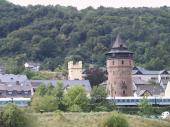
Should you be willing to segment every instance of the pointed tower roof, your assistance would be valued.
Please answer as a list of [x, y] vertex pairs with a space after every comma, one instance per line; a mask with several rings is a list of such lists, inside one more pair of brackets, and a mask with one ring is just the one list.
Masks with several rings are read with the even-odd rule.
[[114, 43], [113, 44], [112, 49], [121, 49], [119, 48], [123, 49], [121, 48], [126, 49], [127, 49], [127, 47], [125, 43], [121, 38], [119, 34], [118, 34]]
[[122, 40], [119, 34], [118, 34], [115, 41], [112, 46], [110, 51], [106, 53], [106, 55], [114, 57], [113, 56], [113, 54], [115, 58], [116, 56], [123, 57], [119, 54], [124, 54], [125, 56], [125, 54], [129, 57], [133, 57], [133, 52], [129, 51], [127, 45], [126, 47], [125, 41]]

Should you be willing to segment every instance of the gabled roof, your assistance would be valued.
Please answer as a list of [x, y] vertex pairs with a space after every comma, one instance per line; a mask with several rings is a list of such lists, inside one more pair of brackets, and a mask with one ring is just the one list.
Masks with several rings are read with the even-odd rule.
[[155, 70], [147, 70], [141, 67], [137, 66], [135, 67], [133, 67], [132, 73], [133, 75], [137, 74], [150, 75], [157, 75], [166, 74], [170, 74], [168, 71], [164, 70], [159, 70], [161, 71]]
[[149, 93], [151, 97], [153, 95], [149, 92], [151, 91], [146, 90], [142, 90], [140, 91], [139, 92], [139, 96], [144, 96], [146, 94], [144, 93]]
[[38, 85], [43, 84], [47, 85], [50, 84], [54, 86], [57, 85], [58, 82], [63, 82], [65, 88], [66, 87], [77, 85], [81, 85], [85, 87], [86, 91], [90, 92], [91, 90], [91, 88], [89, 80], [30, 80], [30, 82], [33, 87], [37, 87]]
[[135, 75], [140, 74], [144, 74], [139, 70], [132, 70], [132, 74]]
[[148, 84], [149, 86], [150, 83], [143, 80], [138, 77], [133, 77], [132, 80], [135, 85], [144, 85]]
[[5, 83], [6, 82], [14, 82], [19, 81], [20, 82], [24, 82], [28, 80], [26, 75], [21, 75], [7, 74], [0, 74], [0, 81]]
[[152, 95], [162, 95], [160, 94], [164, 93], [164, 89], [159, 85], [150, 85], [146, 84], [148, 85], [136, 85], [137, 89], [136, 92], [138, 96], [141, 90], [145, 90], [149, 91]]

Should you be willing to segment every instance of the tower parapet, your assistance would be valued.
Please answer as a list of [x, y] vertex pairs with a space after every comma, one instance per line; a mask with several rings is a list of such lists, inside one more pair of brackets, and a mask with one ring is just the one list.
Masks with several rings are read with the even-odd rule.
[[71, 80], [82, 80], [82, 68], [83, 64], [82, 66], [82, 61], [79, 61], [75, 63], [73, 61], [69, 61], [68, 64], [68, 79]]

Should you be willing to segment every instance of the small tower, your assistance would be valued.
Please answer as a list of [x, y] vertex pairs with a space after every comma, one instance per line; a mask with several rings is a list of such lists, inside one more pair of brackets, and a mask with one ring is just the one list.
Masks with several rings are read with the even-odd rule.
[[106, 53], [107, 58], [106, 67], [107, 65], [108, 78], [107, 85], [106, 87], [108, 96], [112, 97], [119, 96], [133, 96], [132, 74], [133, 60], [133, 53], [129, 51], [123, 40], [121, 39], [119, 35], [118, 35], [111, 49], [108, 53]]
[[73, 61], [69, 61], [68, 64], [68, 80], [82, 80], [82, 61], [81, 61], [74, 63]]

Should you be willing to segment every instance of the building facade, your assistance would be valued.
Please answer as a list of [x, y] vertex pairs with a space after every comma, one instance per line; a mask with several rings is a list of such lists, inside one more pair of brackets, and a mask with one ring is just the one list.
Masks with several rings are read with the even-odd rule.
[[81, 61], [74, 63], [73, 61], [69, 61], [68, 64], [68, 80], [82, 80], [82, 61]]
[[108, 75], [108, 79], [106, 88], [108, 96], [114, 97], [117, 96], [133, 96], [132, 76], [133, 60], [133, 53], [129, 51], [123, 40], [121, 39], [119, 35], [118, 35], [111, 49], [107, 54], [106, 52], [107, 60], [106, 64]]

